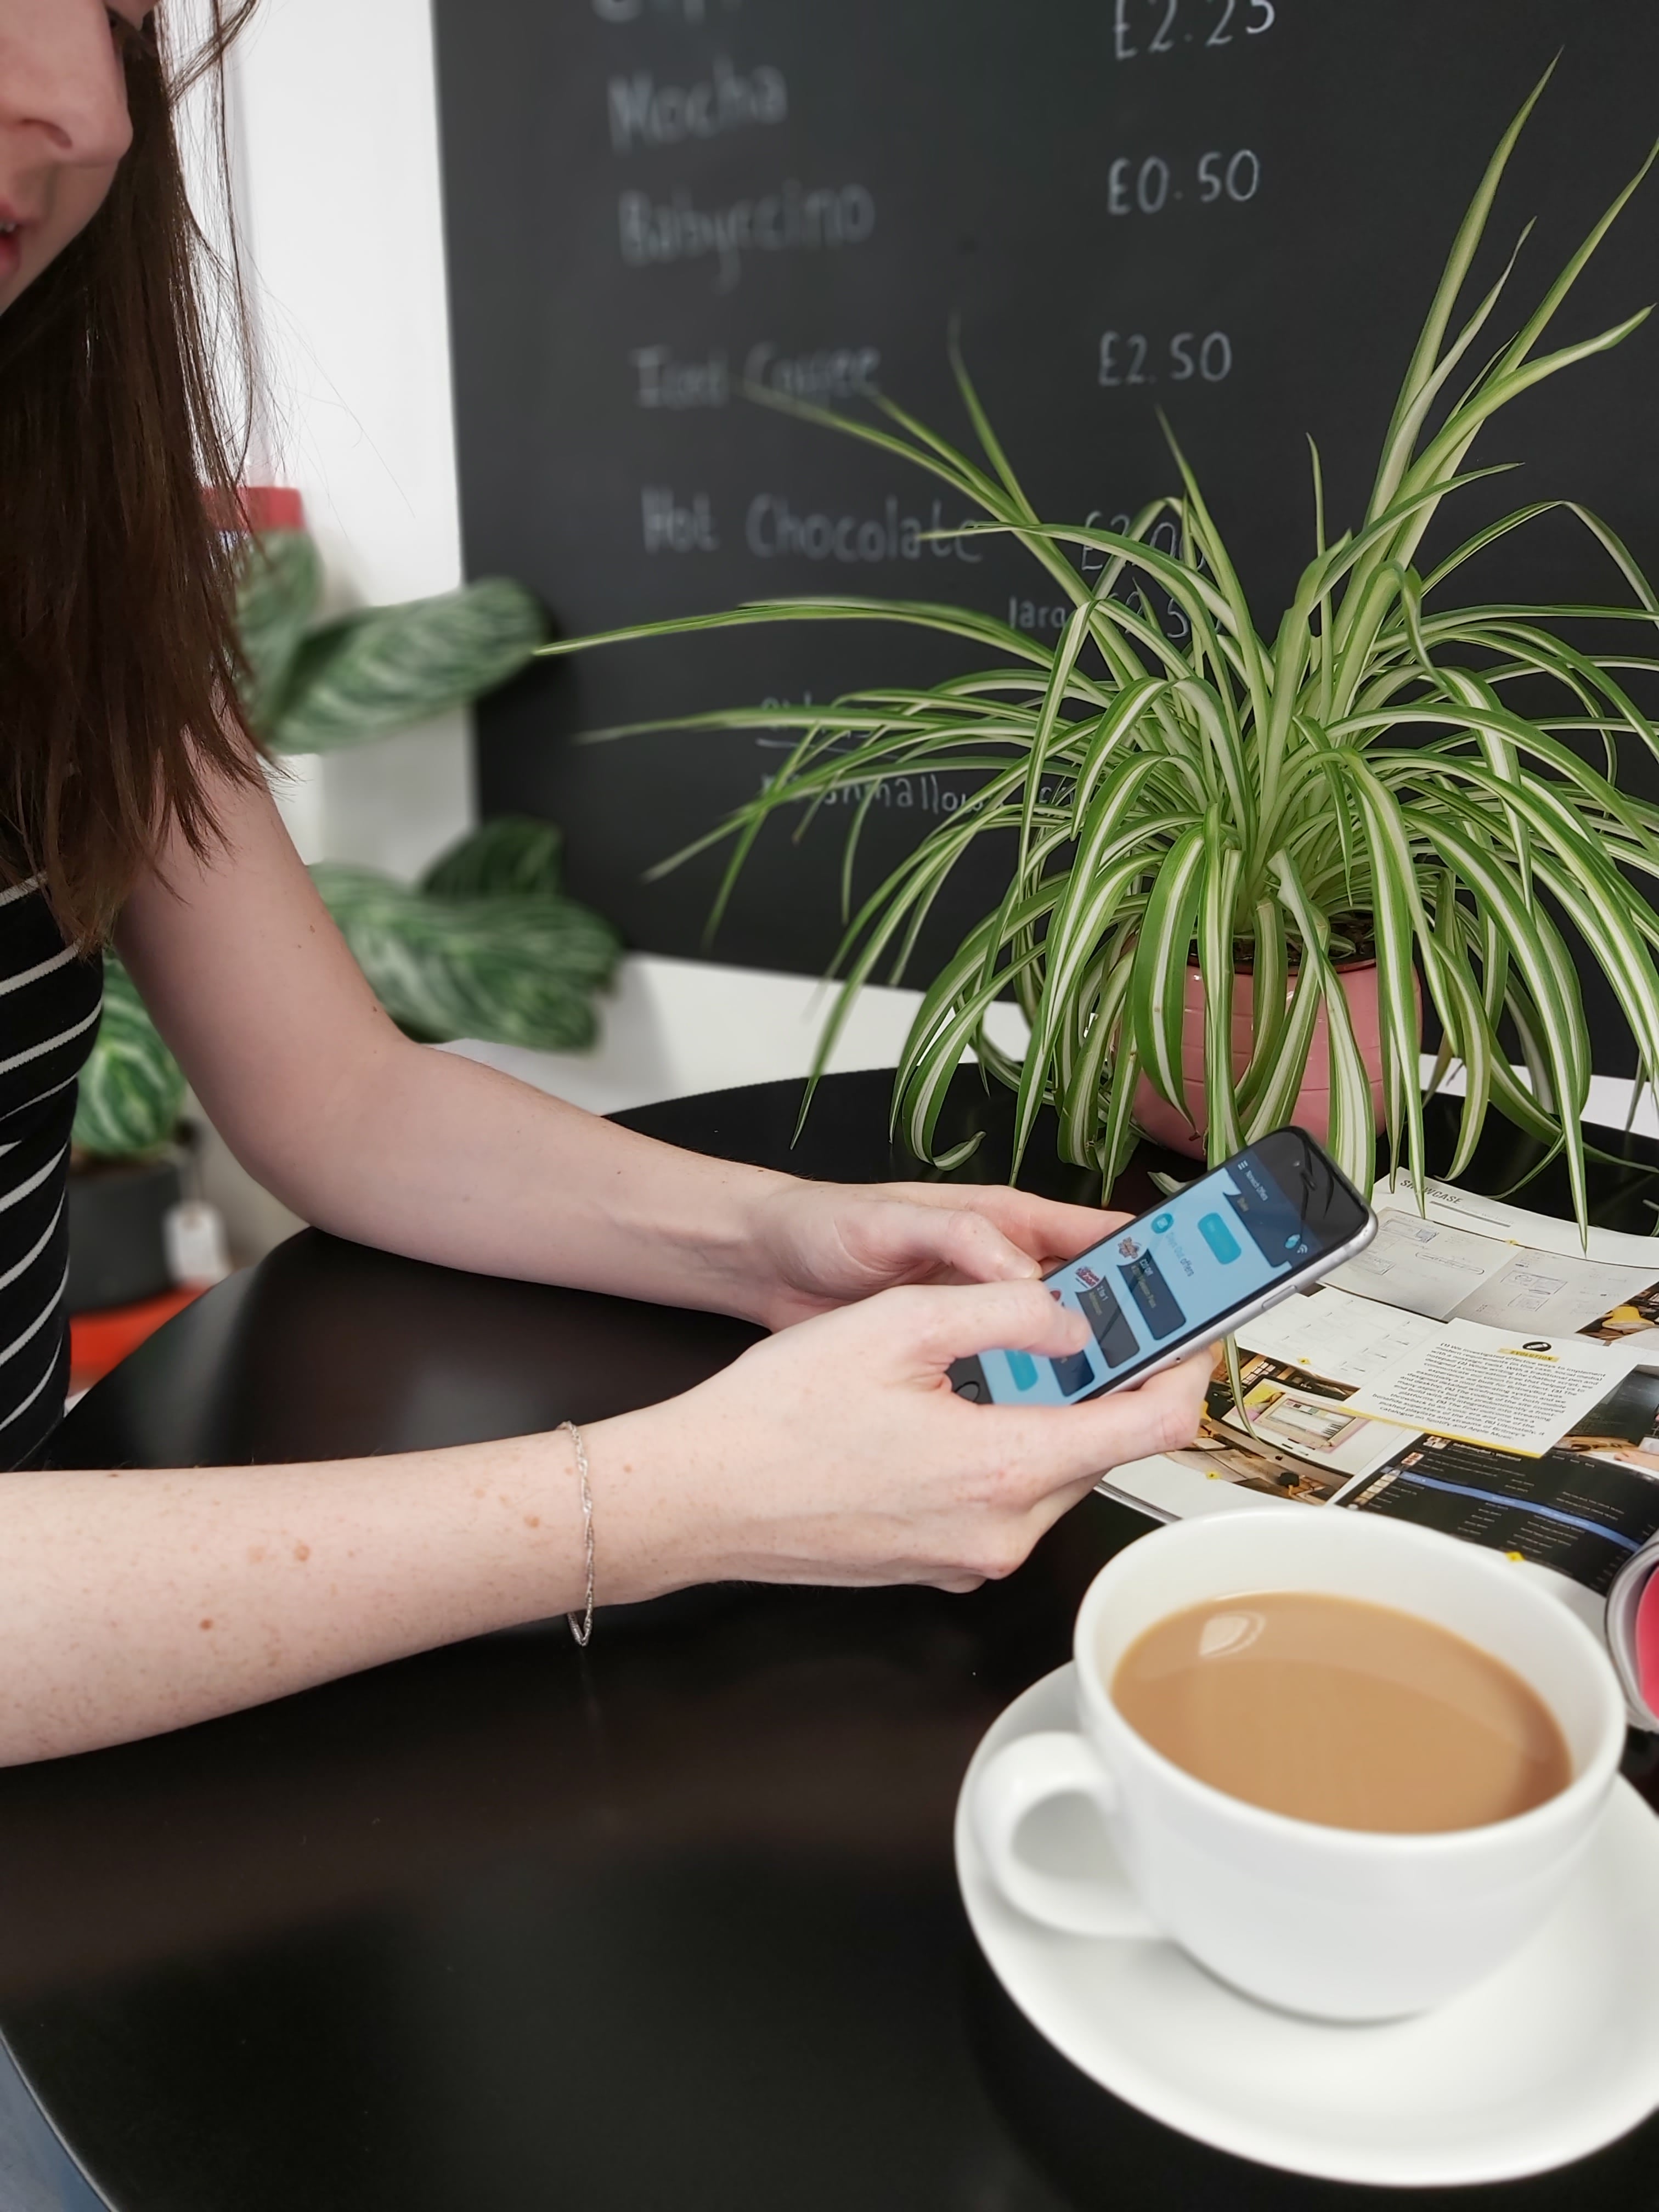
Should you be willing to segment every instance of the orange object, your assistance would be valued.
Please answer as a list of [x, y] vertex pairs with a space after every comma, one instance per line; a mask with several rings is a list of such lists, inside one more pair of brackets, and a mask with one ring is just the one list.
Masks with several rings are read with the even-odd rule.
[[82, 1390], [101, 1378], [162, 1325], [201, 1295], [202, 1285], [182, 1287], [132, 1304], [70, 1316], [71, 1389]]

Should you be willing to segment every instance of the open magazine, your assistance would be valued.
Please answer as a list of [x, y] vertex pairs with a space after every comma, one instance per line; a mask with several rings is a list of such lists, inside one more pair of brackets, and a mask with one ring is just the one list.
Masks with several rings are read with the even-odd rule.
[[1659, 1731], [1659, 1715], [1643, 1696], [1636, 1656], [1637, 1611], [1659, 1559], [1659, 1239], [1591, 1228], [1587, 1251], [1574, 1224], [1431, 1182], [1424, 1216], [1409, 1186], [1375, 1191], [1380, 1231], [1368, 1249], [1309, 1292], [1294, 1295], [1238, 1331], [1248, 1425], [1235, 1406], [1220, 1358], [1200, 1437], [1193, 1449], [1123, 1466], [1100, 1489], [1164, 1521], [1256, 1502], [1326, 1507], [1408, 1520], [1496, 1549], [1547, 1578], [1559, 1596], [1607, 1637], [1637, 1724]]

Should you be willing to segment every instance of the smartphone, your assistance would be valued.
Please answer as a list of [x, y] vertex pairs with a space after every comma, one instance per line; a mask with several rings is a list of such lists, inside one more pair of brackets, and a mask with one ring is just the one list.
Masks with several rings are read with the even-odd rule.
[[1084, 1313], [1093, 1340], [1077, 1354], [1054, 1359], [1017, 1350], [988, 1352], [953, 1364], [950, 1378], [961, 1396], [996, 1404], [1075, 1403], [1144, 1380], [1227, 1334], [1295, 1291], [1305, 1289], [1370, 1243], [1377, 1221], [1368, 1203], [1315, 1140], [1298, 1127], [1273, 1132], [1044, 1279], [1054, 1298]]

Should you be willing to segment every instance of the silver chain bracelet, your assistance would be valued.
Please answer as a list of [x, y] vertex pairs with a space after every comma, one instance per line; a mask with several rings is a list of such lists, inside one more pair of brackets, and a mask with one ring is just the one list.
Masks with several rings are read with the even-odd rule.
[[580, 1429], [568, 1420], [559, 1424], [559, 1432], [568, 1431], [572, 1440], [583, 1512], [586, 1572], [586, 1597], [584, 1614], [580, 1620], [574, 1612], [566, 1615], [576, 1646], [586, 1649], [591, 1639], [593, 1620], [595, 1588], [593, 1516], [586, 1449]]

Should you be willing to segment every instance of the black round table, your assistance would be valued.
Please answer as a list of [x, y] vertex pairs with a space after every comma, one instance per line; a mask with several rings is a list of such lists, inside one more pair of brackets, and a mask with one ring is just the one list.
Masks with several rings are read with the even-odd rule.
[[[557, 1625], [483, 1638], [150, 1742], [0, 1774], [0, 2034], [64, 2146], [116, 2212], [1241, 2212], [1376, 2200], [1214, 2154], [1144, 2118], [1079, 2075], [1024, 2023], [982, 1965], [960, 1911], [950, 1853], [953, 1799], [973, 1745], [1012, 1697], [1066, 1658], [1075, 1604], [1102, 1561], [1148, 1524], [1097, 1497], [1066, 1518], [1016, 1577], [974, 1595], [721, 1588], [603, 1616], [586, 1656]], [[434, 1445], [599, 1418], [697, 1380], [751, 1340], [740, 1323], [424, 1267], [307, 1231], [189, 1310], [89, 1395], [64, 1427], [57, 1457], [65, 1466], [270, 1461]], [[641, 1110], [621, 1119], [696, 1149], [848, 1180], [915, 1172], [888, 1139], [886, 1075], [831, 1079], [792, 1152], [799, 1085], [770, 1085]], [[1659, 2203], [1659, 2121], [1583, 2166], [1519, 2185], [1427, 2195], [1463, 2207], [1613, 2212]], [[948, 1115], [992, 1133], [965, 1174], [989, 1181], [1006, 1169], [1007, 1102], [962, 1076]], [[1632, 1144], [1630, 1168], [1598, 1172], [1597, 1212], [1629, 1221], [1655, 1149]], [[1039, 1133], [1030, 1180], [1091, 1196]], [[1498, 1133], [1476, 1168], [1494, 1186], [1514, 1172], [1513, 1141]], [[1123, 1204], [1151, 1199], [1143, 1171], [1119, 1188]]]

